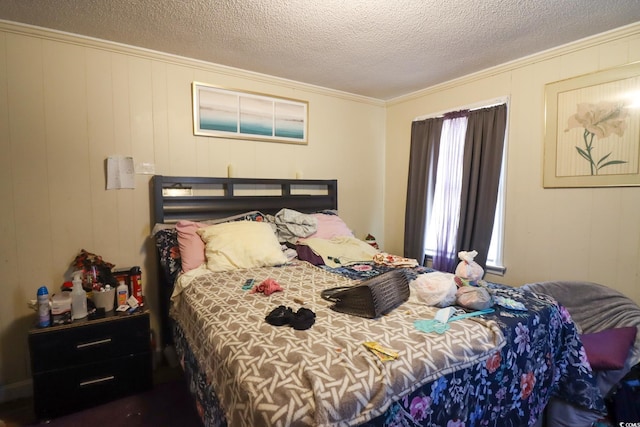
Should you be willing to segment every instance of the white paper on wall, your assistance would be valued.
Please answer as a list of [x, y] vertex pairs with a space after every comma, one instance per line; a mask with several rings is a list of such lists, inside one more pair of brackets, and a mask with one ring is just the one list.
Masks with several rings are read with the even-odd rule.
[[135, 189], [135, 174], [133, 158], [124, 156], [109, 156], [107, 159], [107, 190], [114, 189]]

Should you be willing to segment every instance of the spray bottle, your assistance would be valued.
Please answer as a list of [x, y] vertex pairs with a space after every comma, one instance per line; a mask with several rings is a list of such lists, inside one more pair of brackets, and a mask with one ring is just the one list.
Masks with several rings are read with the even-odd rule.
[[73, 320], [81, 319], [87, 316], [87, 300], [86, 293], [82, 286], [82, 276], [83, 272], [80, 270], [76, 271], [72, 274], [73, 278], [72, 282], [73, 284], [73, 289], [71, 293], [72, 301], [72, 316]]
[[48, 290], [46, 286], [41, 286], [37, 292], [38, 314], [38, 327], [47, 327], [51, 325], [50, 316], [50, 312], [49, 297]]

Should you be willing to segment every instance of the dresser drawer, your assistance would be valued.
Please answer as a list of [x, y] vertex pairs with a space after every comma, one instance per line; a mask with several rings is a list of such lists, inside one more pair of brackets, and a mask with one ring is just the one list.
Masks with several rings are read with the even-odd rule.
[[45, 372], [33, 375], [34, 405], [35, 412], [38, 419], [48, 419], [93, 406], [102, 404], [116, 398], [150, 389], [152, 385], [151, 353], [147, 347], [147, 352], [79, 366]]
[[110, 319], [109, 321], [91, 321], [71, 327], [60, 327], [40, 330], [29, 335], [29, 346], [31, 354], [32, 374], [68, 367], [94, 363], [125, 356], [149, 351], [150, 328], [148, 312], [137, 315]]

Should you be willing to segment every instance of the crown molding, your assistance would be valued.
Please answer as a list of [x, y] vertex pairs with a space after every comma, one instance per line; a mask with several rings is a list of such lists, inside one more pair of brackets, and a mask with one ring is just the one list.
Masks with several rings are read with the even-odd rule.
[[233, 77], [245, 79], [260, 83], [269, 84], [291, 89], [300, 90], [313, 93], [376, 106], [384, 107], [386, 103], [382, 100], [341, 91], [278, 77], [227, 66], [129, 45], [70, 33], [6, 20], [0, 20], [0, 31], [21, 35], [97, 49], [125, 55], [183, 66]]
[[471, 83], [476, 81], [545, 61], [585, 49], [622, 39], [639, 35], [640, 33], [640, 22], [622, 27], [559, 46], [489, 68], [455, 79], [388, 100], [385, 105], [388, 107], [465, 84]]
[[247, 79], [259, 83], [276, 85], [281, 87], [309, 92], [382, 107], [388, 107], [441, 91], [548, 60], [585, 49], [640, 34], [640, 23], [635, 23], [577, 41], [556, 47], [454, 79], [385, 101], [319, 86], [227, 66], [119, 43], [11, 21], [0, 20], [1, 31], [98, 49], [202, 70], [238, 78]]

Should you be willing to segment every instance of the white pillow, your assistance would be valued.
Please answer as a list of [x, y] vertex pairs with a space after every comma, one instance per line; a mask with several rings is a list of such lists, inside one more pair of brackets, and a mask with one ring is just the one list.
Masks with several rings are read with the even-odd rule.
[[205, 252], [207, 268], [212, 271], [226, 271], [236, 269], [243, 269], [284, 264], [287, 260], [275, 235], [272, 228], [267, 222], [239, 221], [220, 224], [198, 229], [197, 233], [205, 243]]

